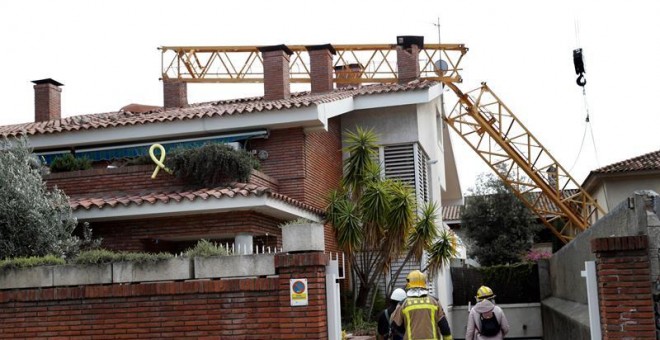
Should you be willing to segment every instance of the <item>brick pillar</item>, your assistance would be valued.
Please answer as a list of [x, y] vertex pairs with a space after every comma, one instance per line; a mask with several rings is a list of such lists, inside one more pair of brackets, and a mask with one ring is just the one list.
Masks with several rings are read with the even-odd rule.
[[289, 65], [290, 57], [293, 53], [286, 45], [277, 45], [273, 46], [267, 46], [258, 48], [262, 54], [264, 73], [264, 100], [273, 100], [288, 99], [290, 96], [290, 84]]
[[398, 79], [398, 83], [403, 84], [418, 79], [420, 74], [419, 59], [419, 51], [423, 46], [423, 37], [419, 36], [399, 36], [397, 39], [397, 59]]
[[[275, 266], [279, 279], [279, 308], [278, 313], [280, 330], [279, 334], [289, 339], [328, 339], [327, 324], [325, 273], [325, 268], [329, 261], [328, 256], [321, 252], [306, 252], [308, 253], [284, 254], [275, 255]], [[290, 306], [290, 279], [307, 279], [308, 289], [308, 306]]]
[[311, 93], [321, 93], [328, 92], [333, 90], [333, 56], [337, 52], [331, 44], [307, 46], [306, 47], [309, 53], [310, 61]]
[[341, 89], [353, 87], [359, 88], [362, 84], [356, 80], [360, 78], [364, 69], [363, 65], [357, 63], [352, 64], [340, 65], [333, 68], [335, 72], [337, 81], [337, 88]]
[[34, 100], [35, 104], [35, 122], [54, 120], [61, 118], [61, 88], [62, 84], [52, 79], [49, 78], [33, 81], [35, 94]]
[[651, 292], [651, 282], [648, 251], [648, 239], [646, 235], [636, 236], [597, 238], [591, 241], [591, 247], [596, 257], [598, 282], [599, 306], [603, 339], [656, 339], [653, 303]]
[[188, 106], [187, 95], [187, 83], [179, 81], [163, 81], [163, 85], [164, 105], [165, 108], [177, 108], [184, 107]]

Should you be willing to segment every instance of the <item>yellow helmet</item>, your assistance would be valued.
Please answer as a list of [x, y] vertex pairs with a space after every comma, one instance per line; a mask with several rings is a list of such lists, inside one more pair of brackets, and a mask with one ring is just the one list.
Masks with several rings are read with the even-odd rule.
[[420, 271], [418, 270], [414, 270], [409, 273], [406, 279], [407, 283], [406, 287], [407, 289], [414, 288], [422, 288], [426, 289], [427, 288], [426, 283], [426, 275]]
[[478, 289], [476, 297], [477, 301], [481, 301], [485, 299], [489, 299], [495, 297], [494, 293], [491, 288], [490, 288], [486, 286], [482, 286]]

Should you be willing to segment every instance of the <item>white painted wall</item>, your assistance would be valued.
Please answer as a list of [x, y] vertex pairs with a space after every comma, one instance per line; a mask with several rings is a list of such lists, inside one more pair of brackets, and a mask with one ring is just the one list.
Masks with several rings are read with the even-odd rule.
[[[445, 156], [444, 152], [447, 148], [443, 145], [444, 139], [442, 133], [443, 128], [441, 117], [438, 113], [441, 98], [437, 97], [433, 100], [423, 104], [398, 106], [375, 109], [370, 109], [355, 111], [342, 115], [341, 122], [343, 131], [349, 130], [354, 131], [357, 126], [367, 129], [372, 127], [379, 136], [379, 143], [385, 145], [418, 142], [432, 161], [438, 160], [433, 164], [429, 164], [429, 176], [431, 195], [431, 199], [437, 202], [440, 207], [442, 200], [442, 192], [448, 187], [461, 189], [459, 183], [445, 183], [445, 178], [458, 180], [457, 174], [445, 176]], [[453, 304], [452, 295], [452, 283], [449, 268], [446, 268], [434, 276], [433, 282], [436, 288], [436, 294], [446, 312], [449, 305]], [[443, 226], [441, 219], [437, 225]], [[451, 166], [455, 170], [455, 163]]]
[[660, 192], [660, 174], [647, 174], [645, 175], [631, 175], [612, 178], [603, 178], [598, 186], [590, 192], [605, 211], [608, 212], [629, 197], [633, 196], [635, 190], [652, 190], [656, 192]]
[[384, 145], [408, 143], [418, 141], [416, 105], [406, 105], [404, 106], [396, 106], [384, 108], [370, 109], [354, 111], [341, 116], [342, 133], [347, 130], [354, 131], [358, 125], [364, 129], [372, 128], [378, 135], [379, 139], [379, 143]]

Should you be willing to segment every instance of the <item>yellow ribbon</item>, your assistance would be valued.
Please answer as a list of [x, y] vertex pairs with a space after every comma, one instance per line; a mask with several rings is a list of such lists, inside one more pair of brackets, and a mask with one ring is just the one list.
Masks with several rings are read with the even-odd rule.
[[[166, 154], [165, 150], [163, 146], [159, 144], [154, 144], [150, 147], [149, 152], [149, 154], [153, 162], [157, 165], [151, 177], [152, 179], [156, 178], [158, 173], [161, 168], [165, 171], [171, 174], [172, 174], [172, 171], [165, 166], [163, 162], [164, 162]], [[160, 159], [157, 159], [154, 150], [157, 149], [160, 151]]]

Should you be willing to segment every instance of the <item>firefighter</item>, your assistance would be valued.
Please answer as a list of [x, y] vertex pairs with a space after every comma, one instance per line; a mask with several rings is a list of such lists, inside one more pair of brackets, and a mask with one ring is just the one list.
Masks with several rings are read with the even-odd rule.
[[398, 288], [393, 291], [390, 297], [390, 305], [380, 313], [378, 320], [378, 339], [393, 340], [402, 340], [403, 338], [401, 335], [391, 328], [391, 317], [397, 306], [402, 301], [406, 298], [406, 293], [402, 288]]
[[467, 323], [466, 340], [480, 340], [485, 339], [502, 340], [509, 330], [509, 325], [506, 316], [500, 307], [494, 304], [495, 295], [492, 289], [486, 286], [480, 286], [475, 297], [477, 304], [470, 310]]
[[425, 274], [418, 270], [414, 270], [407, 275], [407, 298], [397, 307], [392, 316], [393, 327], [398, 331], [404, 334], [404, 339], [408, 340], [415, 339], [452, 340], [452, 337], [448, 321], [440, 304], [437, 299], [429, 295], [428, 292]]

